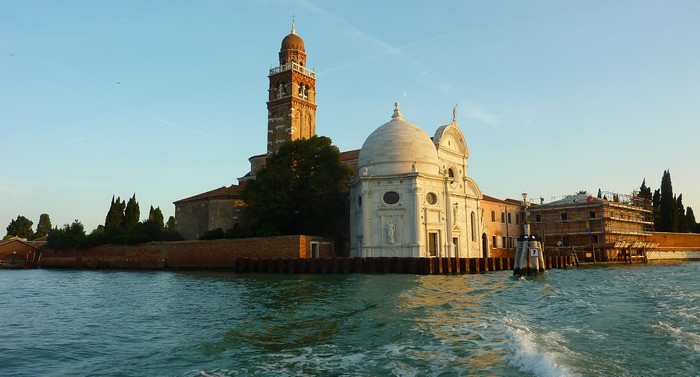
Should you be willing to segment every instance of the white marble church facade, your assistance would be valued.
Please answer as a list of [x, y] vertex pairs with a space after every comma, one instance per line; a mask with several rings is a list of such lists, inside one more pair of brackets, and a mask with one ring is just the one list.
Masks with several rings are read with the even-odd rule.
[[465, 139], [453, 115], [453, 122], [437, 129], [432, 140], [420, 127], [404, 120], [397, 103], [391, 120], [378, 128], [365, 140], [359, 155], [359, 175], [350, 184], [350, 211], [351, 257], [480, 257], [484, 255], [482, 241], [482, 235], [486, 229], [480, 203], [483, 196], [475, 182], [467, 176], [467, 161], [469, 153]]

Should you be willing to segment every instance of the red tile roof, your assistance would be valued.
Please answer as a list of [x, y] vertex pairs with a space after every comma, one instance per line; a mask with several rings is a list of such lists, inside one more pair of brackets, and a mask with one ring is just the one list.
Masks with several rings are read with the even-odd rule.
[[242, 185], [232, 185], [228, 187], [225, 186], [203, 193], [190, 197], [173, 202], [175, 205], [183, 203], [215, 199], [233, 199], [239, 197], [243, 187]]

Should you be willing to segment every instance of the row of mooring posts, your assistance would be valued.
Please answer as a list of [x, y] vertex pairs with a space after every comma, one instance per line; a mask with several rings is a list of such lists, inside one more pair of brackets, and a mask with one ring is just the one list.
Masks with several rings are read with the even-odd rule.
[[530, 275], [537, 274], [546, 270], [545, 260], [541, 242], [534, 236], [529, 236], [525, 235], [518, 238], [517, 242], [513, 272], [514, 275]]
[[[271, 259], [237, 258], [227, 267], [222, 269], [238, 273], [279, 273], [302, 274], [338, 274], [361, 273], [434, 275], [467, 274], [476, 274], [515, 269], [515, 259], [507, 257], [483, 258], [420, 258], [378, 257], [336, 257], [334, 258], [319, 258], [299, 259], [293, 258]], [[570, 256], [554, 256], [545, 258], [538, 259], [538, 269], [568, 268], [572, 263]]]
[[510, 270], [513, 266], [513, 259], [505, 257], [501, 258], [450, 258], [446, 257], [428, 258], [375, 257], [296, 258], [263, 259], [238, 257], [234, 259], [231, 263], [220, 269], [241, 273], [282, 273], [305, 274], [336, 274], [359, 273], [385, 273], [431, 275], [444, 274], [473, 274], [494, 271]]

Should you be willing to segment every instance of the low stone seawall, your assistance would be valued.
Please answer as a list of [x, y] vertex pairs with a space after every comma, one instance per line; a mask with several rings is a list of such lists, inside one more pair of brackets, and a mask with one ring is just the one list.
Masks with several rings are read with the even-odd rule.
[[43, 249], [37, 263], [40, 268], [73, 268], [106, 269], [220, 269], [233, 268], [235, 259], [240, 258], [273, 259], [288, 258], [307, 258], [311, 256], [310, 246], [312, 242], [318, 245], [319, 257], [334, 257], [332, 241], [318, 237], [304, 236], [282, 236], [275, 237], [197, 241], [163, 242], [132, 245], [108, 245], [85, 249], [75, 249], [64, 251]]
[[[39, 264], [41, 268], [150, 270], [224, 270], [239, 273], [294, 273], [298, 274], [367, 273], [397, 273], [426, 275], [433, 274], [448, 274], [481, 273], [490, 271], [513, 270], [513, 258], [361, 258], [339, 257], [304, 258], [287, 258], [283, 257], [269, 258], [244, 257], [235, 251], [210, 250], [206, 252], [169, 247], [163, 244], [151, 244], [150, 246], [134, 247], [114, 246], [64, 252], [45, 250]], [[570, 256], [546, 257], [546, 268], [567, 268], [573, 263]]]
[[695, 248], [678, 248], [656, 249], [652, 251], [647, 251], [646, 254], [649, 261], [672, 260], [700, 260], [700, 247]]
[[651, 237], [650, 242], [659, 244], [657, 248], [646, 251], [647, 259], [651, 261], [658, 260], [700, 260], [700, 234], [694, 233], [681, 233], [659, 232], [654, 232]]

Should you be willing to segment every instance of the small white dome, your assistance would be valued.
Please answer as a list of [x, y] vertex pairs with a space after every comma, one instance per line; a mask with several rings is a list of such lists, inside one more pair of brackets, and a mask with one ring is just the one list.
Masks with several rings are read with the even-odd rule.
[[360, 151], [359, 158], [359, 169], [360, 175], [366, 174], [374, 176], [379, 175], [400, 174], [414, 172], [433, 174], [439, 174], [439, 160], [436, 148], [428, 135], [418, 126], [404, 120], [400, 112], [398, 103], [397, 103], [391, 120], [378, 128], [366, 139]]

